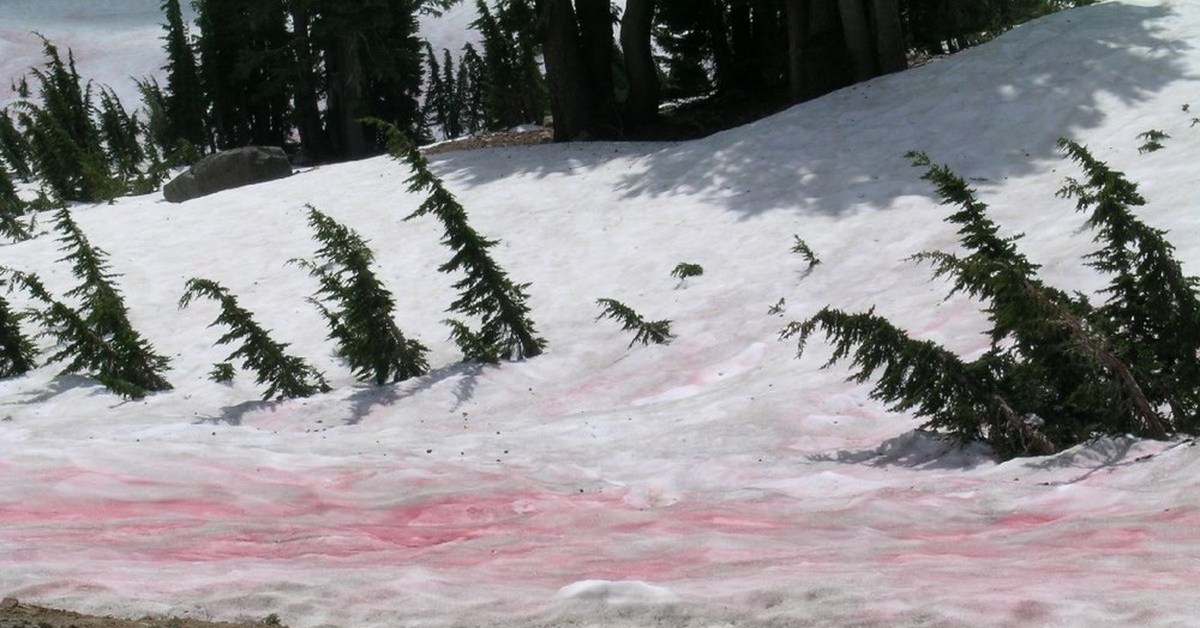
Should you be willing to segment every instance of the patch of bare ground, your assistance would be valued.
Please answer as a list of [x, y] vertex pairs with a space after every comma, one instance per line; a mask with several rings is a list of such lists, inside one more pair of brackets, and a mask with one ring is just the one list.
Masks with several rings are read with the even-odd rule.
[[23, 603], [11, 597], [0, 602], [0, 628], [260, 628], [283, 627], [276, 616], [269, 616], [260, 621], [245, 623], [211, 622], [196, 619], [175, 617], [147, 617], [135, 620], [89, 615]]

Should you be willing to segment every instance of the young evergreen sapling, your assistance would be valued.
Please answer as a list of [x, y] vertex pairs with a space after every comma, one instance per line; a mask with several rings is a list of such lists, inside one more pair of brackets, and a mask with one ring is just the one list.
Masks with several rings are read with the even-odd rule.
[[481, 319], [481, 327], [468, 335], [454, 334], [457, 339], [473, 339], [468, 345], [459, 344], [465, 355], [489, 355], [501, 359], [517, 360], [538, 356], [544, 349], [546, 341], [538, 336], [533, 322], [528, 315], [526, 284], [515, 284], [489, 254], [489, 250], [499, 242], [481, 235], [471, 227], [465, 210], [429, 167], [427, 160], [404, 134], [393, 125], [377, 120], [368, 121], [387, 135], [389, 154], [408, 164], [413, 171], [408, 181], [410, 192], [427, 194], [426, 200], [404, 220], [429, 215], [436, 217], [444, 228], [443, 243], [454, 252], [451, 259], [438, 268], [443, 273], [463, 273], [465, 277], [454, 284], [460, 295], [450, 306], [450, 311]]
[[321, 283], [316, 298], [312, 299], [326, 319], [330, 329], [330, 338], [338, 343], [338, 355], [346, 361], [361, 380], [371, 380], [380, 385], [422, 375], [428, 371], [427, 348], [418, 341], [407, 339], [394, 322], [395, 299], [373, 272], [374, 255], [362, 236], [309, 205], [309, 223], [320, 246], [314, 261], [292, 260], [308, 270]]
[[810, 271], [817, 265], [821, 263], [807, 243], [797, 235], [794, 235], [794, 244], [792, 248], [792, 252], [800, 255], [807, 263], [806, 271]]
[[1171, 136], [1160, 130], [1152, 129], [1139, 134], [1137, 138], [1144, 141], [1137, 151], [1141, 154], [1158, 151], [1165, 147], [1162, 140], [1171, 138]]
[[220, 346], [240, 340], [241, 344], [228, 356], [227, 360], [240, 360], [244, 368], [256, 373], [256, 383], [267, 387], [263, 395], [263, 400], [305, 397], [331, 390], [324, 376], [299, 357], [285, 354], [287, 344], [274, 341], [266, 330], [255, 321], [251, 313], [240, 306], [236, 298], [226, 288], [211, 280], [200, 278], [193, 278], [187, 282], [185, 292], [179, 303], [179, 308], [186, 308], [196, 297], [206, 297], [220, 304], [221, 312], [210, 326], [224, 325], [230, 329], [216, 341]]
[[703, 267], [699, 264], [683, 262], [678, 264], [671, 272], [671, 276], [679, 279], [681, 283], [689, 278], [701, 276], [705, 273]]
[[658, 344], [667, 344], [673, 337], [670, 320], [647, 321], [643, 317], [630, 307], [616, 300], [609, 298], [602, 298], [597, 300], [597, 304], [601, 306], [602, 310], [601, 314], [597, 316], [596, 320], [607, 318], [622, 323], [622, 331], [634, 331], [635, 335], [628, 346], [631, 347], [637, 343], [647, 345], [652, 342]]

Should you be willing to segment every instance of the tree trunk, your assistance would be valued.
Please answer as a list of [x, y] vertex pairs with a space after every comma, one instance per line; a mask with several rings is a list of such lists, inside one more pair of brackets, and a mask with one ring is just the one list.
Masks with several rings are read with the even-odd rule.
[[899, 0], [871, 0], [873, 24], [875, 35], [876, 62], [881, 74], [886, 74], [901, 71], [907, 68], [907, 56], [904, 40]]
[[334, 150], [340, 157], [355, 158], [367, 154], [364, 130], [358, 119], [361, 115], [364, 81], [364, 75], [359, 56], [358, 33], [347, 31], [338, 34], [333, 44], [332, 54], [327, 56], [329, 75], [329, 102], [330, 126], [334, 136]]
[[547, 83], [549, 88], [555, 141], [560, 142], [584, 139], [589, 135], [591, 126], [591, 88], [587, 79], [587, 71], [581, 54], [574, 10], [571, 0], [539, 0], [538, 6], [539, 26], [546, 66]]
[[602, 136], [620, 136], [620, 122], [616, 106], [613, 76], [614, 43], [613, 38], [613, 15], [609, 0], [575, 0], [580, 31], [580, 44], [588, 74], [588, 81], [591, 87], [592, 130]]
[[856, 82], [865, 81], [877, 75], [876, 66], [876, 56], [873, 44], [867, 12], [862, 0], [839, 0], [838, 2], [844, 36], [851, 60], [853, 69], [853, 77]]
[[785, 0], [785, 14], [787, 25], [788, 49], [788, 70], [790, 95], [793, 102], [800, 102], [808, 98], [810, 91], [806, 74], [806, 49], [809, 24], [809, 4], [807, 0]]
[[620, 33], [621, 42], [629, 87], [629, 94], [625, 106], [625, 115], [629, 126], [638, 127], [646, 125], [656, 117], [660, 101], [660, 86], [657, 70], [652, 55], [651, 39], [652, 23], [655, 7], [655, 0], [627, 0]]
[[310, 159], [319, 160], [328, 156], [327, 138], [321, 122], [317, 89], [316, 60], [313, 54], [312, 29], [312, 21], [309, 9], [303, 2], [291, 2], [291, 10], [293, 37], [293, 44], [297, 66], [297, 75], [295, 89], [295, 113], [297, 130], [300, 138], [302, 150]]

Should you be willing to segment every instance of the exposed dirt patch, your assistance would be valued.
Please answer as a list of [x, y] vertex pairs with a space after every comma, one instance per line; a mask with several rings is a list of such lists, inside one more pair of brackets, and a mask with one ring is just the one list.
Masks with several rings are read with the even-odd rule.
[[150, 617], [134, 620], [86, 615], [69, 611], [57, 610], [19, 602], [13, 598], [5, 598], [0, 604], [0, 628], [262, 628], [283, 627], [276, 618], [270, 617], [258, 622], [248, 623], [223, 623], [173, 617]]
[[523, 131], [509, 131], [485, 133], [470, 137], [447, 141], [424, 147], [421, 150], [427, 154], [434, 154], [460, 150], [470, 150], [484, 148], [533, 145], [550, 143], [553, 139], [552, 129], [547, 128], [540, 128], [535, 130]]

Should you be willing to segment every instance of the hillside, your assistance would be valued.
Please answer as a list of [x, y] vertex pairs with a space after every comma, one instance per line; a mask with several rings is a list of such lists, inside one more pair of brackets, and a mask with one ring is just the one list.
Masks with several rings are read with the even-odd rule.
[[[464, 364], [443, 323], [456, 278], [436, 271], [450, 257], [435, 219], [402, 220], [423, 200], [405, 191], [406, 167], [384, 157], [302, 171], [291, 178], [172, 205], [157, 194], [72, 209], [91, 242], [109, 253], [135, 325], [171, 362], [173, 390], [130, 403], [52, 365], [0, 384], [0, 594], [84, 612], [134, 617], [165, 612], [226, 621], [276, 614], [293, 628], [422, 626], [1179, 626], [1195, 622], [1200, 552], [1200, 452], [1193, 441], [1100, 440], [1055, 456], [1000, 462], [981, 446], [961, 449], [878, 405], [838, 367], [822, 370], [830, 349], [816, 341], [801, 360], [778, 332], [824, 306], [878, 311], [912, 332], [971, 357], [987, 347], [978, 306], [906, 259], [917, 251], [956, 248], [956, 229], [903, 153], [917, 148], [969, 178], [995, 217], [1056, 287], [1092, 293], [1105, 284], [1080, 258], [1095, 248], [1081, 214], [1054, 193], [1078, 170], [1054, 149], [1059, 136], [1074, 138], [1141, 185], [1147, 222], [1168, 231], [1189, 274], [1200, 274], [1200, 123], [1200, 4], [1182, 1], [1123, 0], [1058, 13], [953, 57], [847, 89], [744, 127], [688, 143], [585, 143], [442, 153], [430, 158], [481, 233], [502, 241], [493, 254], [516, 281], [529, 284], [531, 315], [549, 347], [542, 357], [493, 367]], [[315, 253], [304, 205], [310, 203], [369, 238], [380, 274], [397, 296], [399, 327], [431, 348], [431, 374], [390, 387], [359, 385], [334, 355], [321, 316], [307, 301], [317, 282], [288, 260]], [[264, 403], [251, 375], [220, 385], [206, 376], [225, 355], [211, 302], [177, 308], [189, 277], [220, 281], [280, 340], [326, 374], [334, 391], [305, 399]], [[58, 295], [75, 283], [51, 233], [0, 248], [0, 265], [38, 272]], [[602, 297], [617, 298], [653, 319], [671, 319], [676, 339], [668, 345], [634, 346], [616, 323], [595, 320]], [[1170, 134], [1163, 150], [1141, 154], [1137, 135], [1152, 128]], [[823, 262], [810, 271], [790, 247], [800, 235]], [[700, 264], [705, 274], [681, 282], [670, 273], [681, 261]], [[99, 29], [78, 32], [77, 54], [104, 36]]]

